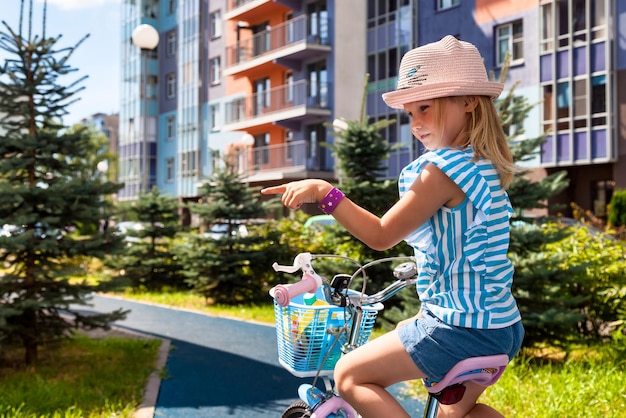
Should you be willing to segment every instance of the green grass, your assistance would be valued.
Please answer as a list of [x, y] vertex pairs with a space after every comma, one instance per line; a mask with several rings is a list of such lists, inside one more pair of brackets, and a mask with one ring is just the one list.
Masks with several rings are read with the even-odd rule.
[[611, 418], [620, 418], [626, 415], [626, 376], [624, 364], [616, 365], [609, 361], [600, 362], [581, 360], [568, 361], [564, 363], [555, 363], [539, 364], [529, 359], [521, 359], [514, 362], [497, 384], [488, 389], [484, 402], [498, 409], [506, 416], [530, 416], [540, 418], [592, 418], [596, 417]]
[[175, 291], [175, 290], [160, 292], [135, 292], [129, 290], [125, 292], [116, 294], [125, 298], [183, 309], [187, 309], [205, 313], [217, 316], [234, 318], [252, 321], [256, 321], [270, 324], [274, 324], [274, 312], [270, 297], [268, 294], [268, 303], [263, 305], [243, 305], [233, 306], [217, 304], [213, 305], [207, 305], [203, 297], [188, 291]]
[[[520, 356], [511, 363], [497, 384], [488, 388], [480, 401], [493, 407], [508, 417], [559, 418], [620, 418], [626, 415], [626, 364], [616, 364], [608, 358], [603, 360], [591, 360], [580, 358], [563, 362], [558, 361], [542, 362], [533, 357]], [[420, 381], [408, 383], [407, 395], [425, 399], [426, 393]], [[603, 349], [598, 348], [593, 350], [594, 355]]]
[[77, 336], [71, 340], [65, 341], [52, 348], [40, 349], [38, 363], [35, 370], [12, 366], [21, 363], [22, 350], [9, 350], [3, 354], [3, 361], [0, 365], [0, 418], [113, 418], [131, 417], [133, 412], [141, 404], [144, 388], [148, 377], [153, 370], [158, 350], [160, 346], [160, 340], [114, 338], [92, 339], [85, 336]]

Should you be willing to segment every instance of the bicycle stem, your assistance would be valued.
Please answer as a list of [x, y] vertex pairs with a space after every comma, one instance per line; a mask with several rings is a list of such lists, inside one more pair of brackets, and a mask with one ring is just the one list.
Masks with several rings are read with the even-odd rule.
[[384, 289], [372, 295], [347, 295], [351, 299], [351, 303], [354, 307], [353, 312], [352, 325], [344, 350], [350, 351], [357, 347], [356, 341], [357, 342], [360, 331], [354, 324], [360, 324], [363, 316], [362, 305], [373, 305], [377, 303], [381, 303], [386, 301], [395, 295], [400, 291], [405, 288], [416, 283], [418, 279], [416, 275], [411, 275], [411, 277], [398, 279]]

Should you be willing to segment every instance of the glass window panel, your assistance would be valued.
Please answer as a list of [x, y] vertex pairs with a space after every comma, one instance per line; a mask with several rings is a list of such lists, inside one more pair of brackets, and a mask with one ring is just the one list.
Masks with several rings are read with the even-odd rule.
[[586, 14], [586, 0], [574, 0], [573, 5], [573, 17], [572, 15], [573, 20], [572, 25], [574, 31], [579, 31], [587, 29]]
[[585, 116], [587, 113], [587, 79], [574, 80], [574, 116], [577, 117]]
[[543, 121], [549, 121], [555, 118], [552, 111], [553, 105], [553, 85], [547, 85], [543, 87]]
[[557, 84], [557, 116], [559, 119], [562, 118], [569, 117], [570, 95], [570, 82], [563, 82]]
[[542, 6], [542, 26], [541, 30], [542, 38], [542, 51], [548, 51], [553, 49], [554, 26], [553, 17], [553, 6], [551, 3]]
[[600, 76], [596, 76], [591, 79], [592, 90], [591, 99], [591, 110], [592, 114], [602, 113], [606, 112], [606, 78], [605, 74]]

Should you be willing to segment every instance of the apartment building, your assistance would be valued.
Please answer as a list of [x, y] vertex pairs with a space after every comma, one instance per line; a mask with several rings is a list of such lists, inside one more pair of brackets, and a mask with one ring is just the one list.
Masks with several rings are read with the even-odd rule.
[[[397, 121], [382, 132], [385, 138], [397, 147], [389, 161], [386, 176], [394, 179], [401, 168], [424, 151], [411, 135], [406, 114], [388, 108], [381, 100], [381, 93], [394, 89], [400, 58], [410, 49], [451, 34], [475, 44], [482, 53], [487, 69], [499, 77], [506, 52], [513, 58], [505, 85], [537, 105], [524, 123], [525, 137], [547, 136], [540, 156], [533, 162], [538, 176], [567, 169], [572, 186], [556, 200], [576, 203], [602, 216], [614, 188], [626, 187], [626, 155], [623, 102], [626, 28], [620, 23], [626, 15], [626, 2], [611, 0], [317, 0], [123, 0], [122, 103], [120, 114], [120, 179], [126, 183], [119, 199], [133, 199], [143, 190], [154, 185], [182, 200], [196, 199], [198, 187], [212, 173], [220, 155], [228, 154], [251, 185], [266, 185], [313, 176], [336, 180], [332, 155], [321, 143], [334, 141], [329, 126], [335, 118], [359, 119], [366, 72], [370, 76], [366, 88], [366, 113], [372, 120], [391, 119]], [[156, 27], [160, 36], [157, 49], [144, 52], [128, 41], [134, 28], [144, 22]]]

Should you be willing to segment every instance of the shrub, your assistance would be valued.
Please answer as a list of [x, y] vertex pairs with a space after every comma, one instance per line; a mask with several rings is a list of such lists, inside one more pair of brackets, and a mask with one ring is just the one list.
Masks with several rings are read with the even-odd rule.
[[608, 220], [610, 224], [616, 227], [626, 226], [626, 189], [614, 191], [613, 195], [610, 202]]

